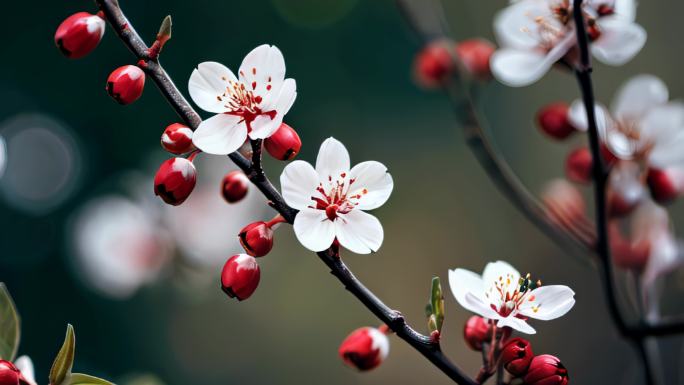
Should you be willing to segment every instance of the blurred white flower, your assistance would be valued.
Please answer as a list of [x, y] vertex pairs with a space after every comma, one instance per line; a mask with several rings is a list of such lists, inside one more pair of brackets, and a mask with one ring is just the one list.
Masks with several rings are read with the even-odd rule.
[[[520, 0], [512, 3], [497, 15], [494, 21], [494, 29], [501, 48], [494, 53], [491, 59], [492, 74], [501, 82], [510, 86], [524, 86], [537, 82], [558, 60], [565, 59], [573, 66], [578, 53], [572, 51], [576, 48], [577, 43], [572, 4], [571, 0]], [[585, 1], [583, 9], [587, 22], [592, 54], [601, 62], [611, 65], [622, 65], [629, 61], [641, 50], [646, 40], [646, 31], [634, 22], [636, 15], [636, 4], [634, 0]]]
[[217, 62], [203, 62], [193, 71], [189, 83], [189, 92], [194, 102], [203, 109], [218, 115], [203, 121], [193, 135], [193, 142], [196, 147], [207, 153], [225, 155], [235, 151], [244, 143], [248, 136], [252, 139], [262, 139], [270, 136], [279, 128], [284, 116], [292, 106], [297, 95], [295, 79], [285, 79], [285, 63], [281, 51], [275, 46], [261, 45], [250, 52], [244, 59], [239, 69], [239, 80], [228, 68]]
[[25, 355], [21, 356], [15, 360], [14, 364], [21, 373], [24, 380], [30, 385], [36, 385], [35, 376], [34, 366], [32, 361], [30, 357]]
[[529, 279], [529, 274], [523, 278], [517, 270], [508, 263], [501, 261], [487, 263], [482, 276], [467, 270], [458, 268], [449, 272], [449, 284], [453, 295], [461, 306], [487, 319], [497, 320], [497, 327], [510, 327], [523, 333], [532, 334], [537, 332], [525, 321], [529, 318], [541, 320], [551, 320], [565, 315], [575, 304], [574, 293], [569, 287], [562, 285], [539, 286]]

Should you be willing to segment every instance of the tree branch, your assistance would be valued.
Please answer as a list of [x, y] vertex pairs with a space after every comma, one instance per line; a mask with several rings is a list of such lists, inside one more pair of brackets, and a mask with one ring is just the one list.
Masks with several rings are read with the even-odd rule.
[[[365, 306], [400, 337], [459, 385], [477, 385], [474, 381], [444, 355], [438, 343], [413, 329], [399, 312], [391, 309], [357, 279], [332, 248], [316, 254], [330, 269], [332, 274]], [[154, 81], [167, 101], [188, 126], [194, 129], [198, 127], [202, 120], [176, 87], [157, 59], [151, 59], [148, 54], [149, 49], [124, 15], [117, 0], [95, 0], [105, 17], [122, 41], [137, 58], [146, 62], [143, 69]], [[289, 207], [261, 169], [261, 141], [254, 141], [258, 147], [253, 149], [253, 161], [249, 160], [237, 152], [229, 154], [230, 159], [249, 177], [251, 181], [271, 202], [274, 209], [279, 212], [288, 223], [292, 224], [297, 213], [295, 209]]]

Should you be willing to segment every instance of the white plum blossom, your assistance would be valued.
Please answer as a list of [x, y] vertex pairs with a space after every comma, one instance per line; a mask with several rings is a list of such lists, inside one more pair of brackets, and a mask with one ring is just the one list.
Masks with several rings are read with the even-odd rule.
[[216, 115], [203, 121], [194, 133], [193, 142], [197, 148], [209, 154], [225, 155], [235, 151], [249, 138], [254, 139], [261, 139], [269, 137], [279, 128], [284, 116], [292, 106], [297, 95], [295, 79], [285, 79], [285, 63], [281, 51], [275, 46], [261, 45], [246, 55], [238, 71], [238, 77], [228, 68], [217, 62], [202, 62], [193, 72], [189, 81], [189, 92], [194, 102], [203, 109]]
[[382, 226], [376, 217], [365, 212], [379, 207], [387, 201], [393, 189], [393, 179], [383, 164], [375, 161], [367, 161], [350, 168], [350, 158], [347, 150], [343, 144], [332, 137], [323, 142], [319, 151], [315, 167], [304, 161], [294, 161], [286, 166], [281, 176], [281, 187], [286, 203], [299, 211], [293, 225], [296, 236], [303, 246], [313, 251], [322, 251], [331, 246], [336, 239], [344, 247], [358, 254], [366, 254], [377, 251], [382, 244], [384, 235]]
[[450, 288], [458, 303], [465, 308], [487, 319], [497, 321], [497, 327], [510, 327], [523, 333], [534, 334], [535, 330], [525, 321], [529, 318], [541, 320], [551, 320], [565, 315], [575, 304], [574, 293], [568, 286], [559, 285], [540, 286], [530, 280], [529, 275], [522, 277], [516, 269], [506, 262], [498, 261], [487, 264], [482, 276], [467, 270], [458, 268], [449, 272], [449, 282]]
[[[577, 48], [576, 30], [573, 18], [572, 0], [521, 0], [512, 3], [498, 14], [494, 21], [495, 33], [501, 48], [494, 53], [491, 59], [492, 74], [501, 82], [507, 85], [516, 87], [529, 85], [540, 79], [554, 64], [563, 59], [572, 66], [577, 57]], [[593, 0], [584, 2], [583, 10], [588, 27], [588, 34], [591, 41], [591, 51], [595, 58], [605, 64], [617, 66], [625, 64], [639, 52], [645, 43], [647, 35], [644, 29], [635, 23], [636, 13], [636, 4], [634, 0]]]

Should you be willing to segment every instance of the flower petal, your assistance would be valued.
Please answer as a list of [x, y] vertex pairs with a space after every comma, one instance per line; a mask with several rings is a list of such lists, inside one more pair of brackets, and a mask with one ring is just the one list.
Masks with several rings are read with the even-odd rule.
[[600, 21], [601, 36], [591, 46], [591, 50], [596, 59], [607, 65], [619, 66], [625, 64], [638, 54], [646, 42], [647, 34], [645, 30], [637, 24], [611, 18]]
[[530, 50], [540, 45], [539, 39], [540, 35], [539, 26], [541, 24], [534, 21], [538, 18], [542, 17], [549, 27], [557, 29], [563, 28], [556, 18], [550, 17], [550, 6], [544, 1], [528, 0], [524, 0], [512, 4], [499, 12], [495, 17], [494, 22], [494, 29], [497, 40], [502, 47], [507, 48], [514, 48], [524, 50]]
[[684, 154], [681, 150], [684, 143], [684, 103], [680, 102], [671, 102], [664, 105], [658, 106], [650, 110], [646, 116], [641, 122], [642, 129], [641, 133], [644, 140], [656, 143], [649, 155], [649, 162], [655, 167], [664, 169], [669, 167], [684, 165]]
[[525, 316], [541, 320], [551, 320], [565, 315], [575, 304], [574, 293], [569, 287], [562, 285], [550, 285], [548, 286], [543, 286], [533, 290], [526, 295], [524, 301], [518, 308], [518, 312]]
[[297, 238], [304, 247], [315, 252], [323, 251], [331, 246], [335, 238], [335, 227], [334, 223], [326, 218], [325, 211], [308, 208], [301, 209], [295, 218], [293, 226], [294, 231]]
[[516, 283], [520, 277], [520, 273], [511, 265], [504, 261], [497, 261], [495, 262], [491, 262], [487, 264], [482, 275], [485, 287], [485, 291], [490, 286], [502, 279], [510, 278], [512, 282]]
[[[631, 159], [634, 151], [635, 145], [633, 141], [626, 137], [619, 131], [613, 129], [614, 124], [605, 106], [597, 103], [595, 106], [595, 116], [599, 135], [604, 142], [607, 141], [610, 148], [616, 155], [624, 159]], [[568, 118], [573, 127], [581, 131], [587, 131], [588, 127], [588, 123], [586, 111], [582, 100], [577, 99], [572, 103], [568, 112]]]
[[229, 81], [237, 81], [236, 77], [228, 68], [217, 62], [203, 62], [198, 65], [197, 69], [194, 70], [190, 78], [188, 88], [191, 97], [196, 104], [204, 110], [215, 113], [219, 113], [227, 111], [225, 104], [221, 99], [226, 91], [226, 88], [230, 86]]
[[624, 21], [634, 22], [636, 19], [636, 14], [637, 4], [636, 0], [615, 0], [613, 5], [614, 11], [614, 15], [610, 16], [611, 17], [619, 18]]
[[21, 373], [26, 381], [31, 385], [36, 385], [35, 376], [35, 372], [33, 363], [30, 357], [23, 355], [16, 359], [14, 363], [16, 367]]
[[239, 77], [247, 89], [253, 91], [254, 95], [262, 98], [261, 106], [270, 106], [271, 100], [278, 96], [285, 76], [286, 69], [284, 59], [282, 53], [277, 47], [265, 44], [255, 48], [249, 53], [245, 57], [239, 69]]
[[314, 169], [308, 162], [297, 160], [288, 164], [284, 169], [280, 178], [282, 193], [283, 197], [288, 205], [298, 210], [303, 210], [312, 204], [312, 196], [316, 193], [316, 189], [319, 184], [319, 179], [318, 175]]
[[[350, 174], [350, 180], [354, 180], [350, 187], [349, 195], [361, 194], [361, 197], [356, 208], [363, 210], [371, 210], [381, 206], [387, 201], [393, 189], [393, 180], [387, 169], [382, 163], [375, 161], [367, 161], [358, 164], [351, 169]], [[363, 191], [368, 191], [364, 194], [363, 195]]]
[[467, 293], [471, 293], [482, 300], [485, 290], [483, 281], [481, 276], [471, 271], [462, 268], [458, 268], [453, 270], [449, 270], [449, 287], [456, 300], [462, 307], [467, 307], [465, 299]]
[[218, 155], [226, 155], [235, 151], [244, 143], [247, 138], [247, 129], [244, 122], [240, 122], [241, 118], [237, 116], [226, 114], [218, 114], [213, 117], [203, 121], [193, 135], [193, 142], [196, 147], [206, 153]]
[[609, 184], [612, 192], [617, 194], [628, 204], [635, 204], [646, 196], [646, 190], [641, 179], [641, 171], [639, 166], [637, 163], [630, 161], [623, 161], [616, 164], [611, 171], [609, 177]]
[[623, 121], [633, 121], [640, 120], [652, 108], [664, 104], [668, 101], [669, 95], [668, 89], [664, 82], [655, 76], [646, 74], [642, 74], [632, 78], [623, 85], [618, 92], [616, 97], [613, 101], [611, 108], [614, 118]]
[[499, 314], [492, 309], [490, 305], [469, 291], [465, 296], [464, 303], [461, 305], [468, 310], [473, 312], [485, 318], [494, 320], [503, 318]]
[[380, 247], [384, 238], [383, 228], [378, 219], [374, 216], [357, 209], [354, 209], [347, 214], [341, 216], [335, 220], [335, 230], [339, 243], [344, 247], [357, 254], [366, 254], [377, 251]]
[[520, 87], [529, 85], [539, 80], [551, 67], [553, 63], [548, 61], [542, 53], [534, 51], [527, 51], [512, 49], [499, 49], [491, 56], [491, 69], [494, 76], [497, 80], [506, 85], [513, 87]]
[[536, 330], [530, 326], [527, 322], [521, 319], [509, 316], [509, 317], [499, 319], [497, 326], [500, 327], [504, 327], [508, 326], [522, 333], [529, 334], [536, 334]]
[[259, 115], [251, 124], [252, 131], [249, 136], [254, 139], [262, 139], [271, 136], [280, 126], [286, 113], [289, 111], [294, 102], [297, 95], [296, 88], [296, 82], [292, 79], [286, 79], [281, 88], [280, 94], [271, 106], [263, 106], [263, 111], [276, 111], [276, 113], [272, 120], [269, 115]]
[[319, 175], [321, 182], [328, 184], [331, 176], [333, 180], [337, 180], [341, 174], [350, 172], [350, 161], [349, 154], [345, 146], [341, 142], [331, 137], [322, 142], [316, 161], [316, 170]]

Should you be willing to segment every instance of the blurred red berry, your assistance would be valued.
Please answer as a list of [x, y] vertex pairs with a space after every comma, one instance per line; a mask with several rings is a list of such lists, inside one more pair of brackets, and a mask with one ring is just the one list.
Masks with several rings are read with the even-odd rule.
[[184, 158], [170, 158], [162, 163], [155, 176], [154, 183], [154, 187], [155, 195], [159, 196], [168, 204], [176, 206], [182, 204], [189, 196], [195, 187], [197, 174], [194, 166], [192, 162]]
[[374, 369], [382, 363], [389, 353], [389, 340], [385, 333], [375, 328], [369, 327], [362, 327], [349, 334], [341, 344], [338, 351], [340, 356], [347, 365], [362, 371]]
[[451, 41], [434, 41], [423, 48], [416, 56], [414, 63], [414, 75], [419, 85], [428, 88], [432, 88], [440, 86], [452, 76], [456, 69], [452, 54], [450, 51]]
[[221, 275], [221, 283], [222, 289], [230, 298], [236, 298], [241, 301], [250, 297], [256, 289], [260, 280], [260, 269], [255, 258], [249, 255], [243, 254], [231, 256], [224, 265]]
[[118, 68], [109, 75], [106, 86], [106, 91], [114, 100], [123, 105], [129, 104], [137, 100], [142, 94], [145, 82], [145, 75], [142, 69], [134, 65], [126, 65]]
[[671, 174], [664, 170], [654, 169], [653, 168], [648, 170], [647, 181], [653, 199], [659, 203], [663, 204], [671, 202], [679, 195], [679, 192], [676, 185], [675, 180]]
[[579, 183], [589, 183], [592, 179], [592, 156], [588, 148], [582, 147], [571, 152], [566, 159], [565, 168], [566, 174], [569, 180]]
[[540, 355], [533, 358], [528, 369], [527, 373], [524, 377], [524, 381], [525, 385], [567, 385], [569, 381], [568, 372], [559, 359], [551, 355]]
[[229, 203], [235, 203], [241, 201], [247, 194], [249, 185], [249, 181], [246, 175], [241, 170], [234, 170], [225, 175], [222, 182], [222, 194], [225, 200]]
[[91, 14], [86, 12], [78, 12], [65, 19], [59, 26], [55, 34], [55, 43], [60, 50], [66, 57], [74, 59], [80, 58], [85, 56], [94, 50], [100, 42], [105, 30], [105, 22], [100, 16]]
[[539, 128], [542, 132], [555, 139], [564, 139], [568, 137], [577, 130], [575, 128], [570, 122], [568, 118], [569, 105], [564, 102], [557, 102], [546, 105], [538, 111], [536, 119]]
[[239, 236], [240, 243], [248, 254], [256, 257], [260, 257], [264, 256], [270, 252], [273, 246], [274, 231], [264, 222], [259, 220], [259, 222], [255, 222], [248, 225], [240, 231]]
[[473, 77], [483, 80], [489, 79], [491, 75], [489, 60], [495, 50], [495, 46], [489, 40], [479, 38], [461, 41], [456, 46], [456, 53], [465, 67]]
[[178, 155], [190, 152], [196, 149], [192, 142], [193, 131], [185, 125], [180, 123], [174, 123], [168, 126], [167, 126], [162, 135], [161, 140], [161, 144], [164, 149], [169, 152]]
[[519, 377], [525, 374], [534, 356], [532, 351], [531, 344], [526, 340], [522, 338], [513, 338], [506, 343], [501, 353], [501, 360], [505, 369], [514, 376]]
[[491, 340], [491, 331], [490, 326], [481, 316], [471, 316], [464, 325], [463, 335], [464, 333], [464, 339], [467, 345], [473, 350], [478, 351], [482, 351], [482, 344]]
[[272, 135], [264, 140], [264, 146], [269, 154], [276, 159], [285, 161], [293, 159], [300, 151], [302, 144], [301, 139], [293, 128], [283, 122], [276, 132]]
[[12, 362], [4, 360], [0, 360], [0, 385], [19, 385], [22, 378], [21, 372], [16, 368]]

